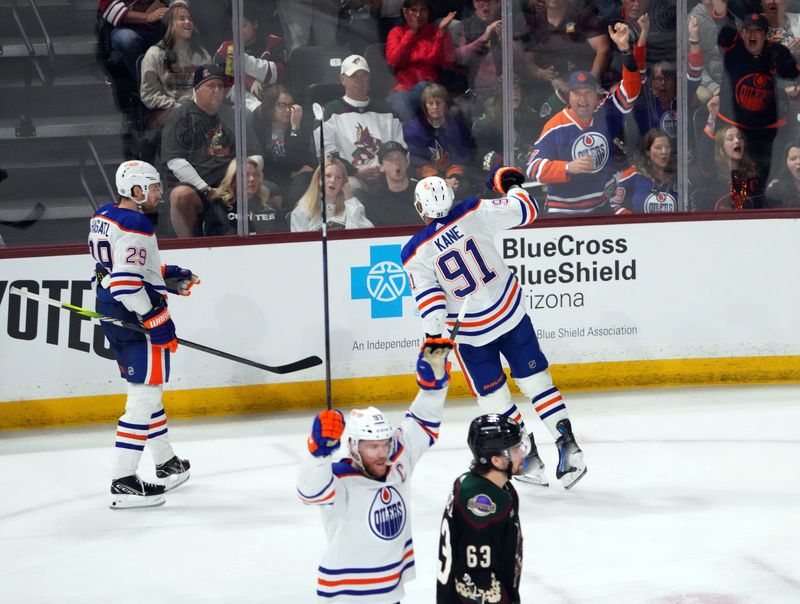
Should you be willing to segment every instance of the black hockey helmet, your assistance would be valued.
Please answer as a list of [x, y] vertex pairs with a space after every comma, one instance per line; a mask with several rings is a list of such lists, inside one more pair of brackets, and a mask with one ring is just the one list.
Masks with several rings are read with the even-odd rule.
[[492, 413], [477, 417], [470, 424], [468, 434], [468, 445], [473, 454], [473, 468], [485, 471], [493, 468], [491, 460], [492, 456], [501, 456], [510, 458], [509, 450], [521, 442], [523, 437], [520, 425], [509, 418], [500, 414]]

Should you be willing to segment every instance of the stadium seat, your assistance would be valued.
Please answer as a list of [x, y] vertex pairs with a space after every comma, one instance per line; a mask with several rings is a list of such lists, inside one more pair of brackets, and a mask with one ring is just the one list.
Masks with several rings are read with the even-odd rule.
[[387, 94], [394, 86], [396, 82], [392, 68], [388, 65], [385, 55], [385, 43], [367, 45], [364, 56], [370, 68], [371, 80], [371, 96], [374, 98], [385, 99]]
[[296, 100], [302, 104], [306, 104], [304, 96], [308, 87], [312, 84], [318, 83], [335, 84], [340, 82], [341, 64], [350, 52], [344, 47], [333, 47], [303, 46], [293, 50], [288, 60], [287, 71], [287, 79], [288, 85]]

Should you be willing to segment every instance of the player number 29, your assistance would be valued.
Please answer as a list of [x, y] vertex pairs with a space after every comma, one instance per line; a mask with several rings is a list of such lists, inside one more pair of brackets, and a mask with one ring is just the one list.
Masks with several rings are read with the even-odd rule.
[[491, 549], [489, 545], [483, 545], [478, 548], [476, 545], [468, 545], [466, 548], [466, 563], [469, 568], [475, 568], [479, 566], [482, 568], [488, 568], [491, 564]]
[[[462, 287], [452, 290], [454, 296], [460, 298], [467, 296], [477, 289], [478, 283], [470, 268], [470, 264], [476, 265], [479, 271], [481, 284], [486, 285], [497, 277], [497, 273], [488, 267], [474, 239], [468, 238], [464, 245], [464, 253], [458, 249], [453, 249], [439, 256], [437, 260], [437, 266], [443, 277], [448, 281], [463, 279], [465, 283]], [[472, 262], [466, 262], [471, 258]]]

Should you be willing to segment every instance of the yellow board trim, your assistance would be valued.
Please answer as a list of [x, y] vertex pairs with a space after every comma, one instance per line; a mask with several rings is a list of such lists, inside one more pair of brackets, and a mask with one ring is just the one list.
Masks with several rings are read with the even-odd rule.
[[[672, 386], [771, 383], [800, 383], [800, 356], [779, 356], [775, 357], [744, 357], [611, 362], [559, 365], [551, 367], [554, 382], [562, 391], [572, 391]], [[319, 410], [325, 405], [325, 383], [318, 381], [282, 384], [272, 384], [172, 391], [165, 391], [164, 402], [170, 418], [185, 418], [218, 415], [264, 413], [293, 410]], [[77, 397], [0, 403], [0, 429], [5, 430], [115, 422], [124, 409], [125, 394], [84, 397]], [[417, 392], [416, 380], [410, 375], [340, 379], [332, 382], [332, 401], [340, 407], [410, 401]], [[462, 375], [455, 372], [449, 392], [449, 397], [467, 397], [472, 396]]]

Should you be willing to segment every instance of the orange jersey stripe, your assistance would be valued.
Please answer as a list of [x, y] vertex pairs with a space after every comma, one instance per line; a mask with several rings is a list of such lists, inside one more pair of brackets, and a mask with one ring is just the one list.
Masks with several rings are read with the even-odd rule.
[[[489, 317], [480, 321], [470, 322], [462, 321], [462, 327], [476, 327], [484, 325], [493, 321], [504, 313], [514, 300], [519, 288], [519, 283], [515, 280], [514, 285], [505, 303], [496, 313]], [[454, 325], [455, 321], [447, 321], [447, 325], [450, 326]]]
[[140, 435], [117, 431], [116, 434], [117, 436], [127, 438], [138, 440], [146, 440], [148, 439], [147, 435]]
[[443, 295], [439, 295], [441, 296], [437, 296], [430, 298], [424, 302], [419, 304], [418, 307], [421, 310], [433, 303], [438, 301], [442, 301], [446, 300], [445, 296]]
[[559, 395], [552, 399], [534, 408], [538, 412], [560, 401], [562, 401], [562, 397], [559, 393]]
[[[367, 585], [387, 582], [398, 579], [401, 575], [401, 571], [384, 577], [359, 579], [345, 579], [332, 581], [320, 578], [318, 580], [318, 584], [329, 587], [333, 587], [343, 585]], [[414, 550], [410, 549], [402, 558], [401, 563], [403, 562], [414, 554]]]

